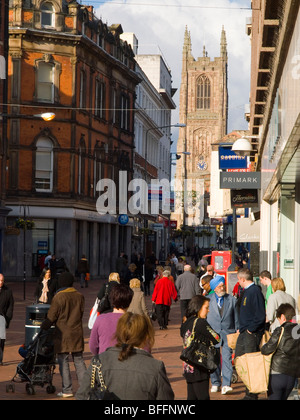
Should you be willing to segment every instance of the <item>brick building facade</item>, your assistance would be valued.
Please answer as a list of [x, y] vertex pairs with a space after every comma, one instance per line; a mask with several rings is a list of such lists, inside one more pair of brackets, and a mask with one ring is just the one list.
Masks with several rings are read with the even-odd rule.
[[[22, 258], [26, 259], [26, 271], [29, 277], [38, 273], [40, 256], [47, 251], [54, 252], [57, 257], [64, 257], [68, 266], [74, 272], [79, 258], [85, 253], [90, 262], [92, 277], [105, 276], [115, 268], [114, 263], [119, 251], [117, 244], [124, 250], [130, 250], [131, 238], [131, 224], [124, 226], [118, 225], [118, 214], [99, 214], [96, 210], [96, 200], [104, 192], [97, 191], [97, 182], [104, 177], [114, 180], [118, 188], [119, 170], [127, 171], [129, 181], [132, 176], [134, 137], [134, 110], [135, 88], [140, 81], [135, 72], [134, 54], [130, 46], [119, 38], [123, 31], [121, 25], [108, 26], [94, 15], [92, 6], [84, 6], [75, 1], [28, 1], [12, 0], [10, 4], [9, 53], [8, 69], [9, 123], [10, 159], [7, 180], [7, 203], [11, 210], [9, 223], [12, 227], [19, 216], [34, 221], [34, 230], [20, 230], [18, 235], [6, 235], [4, 265], [8, 276], [21, 277], [21, 268], [16, 262]], [[40, 113], [55, 112], [55, 119], [47, 122], [40, 118]]]

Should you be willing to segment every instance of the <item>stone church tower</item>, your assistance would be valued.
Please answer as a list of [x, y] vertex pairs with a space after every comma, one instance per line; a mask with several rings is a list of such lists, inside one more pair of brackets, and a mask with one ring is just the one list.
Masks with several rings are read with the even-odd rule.
[[[178, 223], [178, 228], [182, 225], [192, 225], [196, 226], [203, 222], [209, 203], [211, 144], [217, 142], [227, 134], [228, 101], [227, 80], [227, 65], [228, 64], [226, 34], [223, 27], [221, 34], [220, 49], [220, 56], [211, 60], [203, 46], [203, 56], [195, 60], [192, 54], [192, 46], [190, 33], [186, 27], [185, 33], [182, 60], [182, 73], [180, 93], [180, 113], [179, 117], [180, 123], [184, 123], [186, 127], [180, 129], [177, 147], [177, 153], [189, 152], [190, 155], [181, 154], [181, 159], [177, 161], [175, 180], [175, 213], [174, 217]], [[185, 194], [185, 199], [190, 200], [190, 204], [183, 205], [183, 196], [181, 188], [184, 179], [192, 180], [192, 190]], [[191, 204], [201, 210], [192, 216], [187, 209]], [[199, 197], [199, 184], [201, 188], [201, 197]]]

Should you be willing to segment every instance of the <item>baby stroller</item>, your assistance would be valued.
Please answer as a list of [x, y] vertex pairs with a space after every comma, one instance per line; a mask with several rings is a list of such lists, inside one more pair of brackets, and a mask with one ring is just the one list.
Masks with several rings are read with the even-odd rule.
[[[23, 355], [24, 359], [17, 367], [16, 373], [11, 382], [26, 382], [26, 391], [28, 395], [35, 395], [35, 386], [39, 386], [44, 387], [47, 383], [46, 392], [49, 394], [55, 393], [56, 389], [52, 384], [53, 376], [55, 368], [55, 360], [54, 349], [52, 341], [52, 332], [51, 329], [48, 331], [41, 330], [29, 345], [28, 348], [19, 352]], [[6, 386], [6, 392], [15, 392], [15, 386], [12, 383]]]

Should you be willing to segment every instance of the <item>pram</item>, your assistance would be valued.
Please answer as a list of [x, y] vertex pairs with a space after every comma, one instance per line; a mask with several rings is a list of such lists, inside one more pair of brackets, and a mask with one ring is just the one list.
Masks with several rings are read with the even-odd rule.
[[[39, 386], [44, 387], [47, 383], [46, 392], [49, 394], [55, 393], [56, 389], [52, 384], [53, 376], [55, 368], [55, 360], [54, 349], [52, 341], [52, 332], [51, 329], [48, 331], [41, 330], [29, 345], [27, 349], [23, 350], [24, 360], [17, 366], [16, 373], [11, 382], [21, 383], [19, 382], [26, 382], [26, 391], [28, 395], [35, 395], [35, 386]], [[15, 392], [15, 385], [12, 383], [6, 386], [6, 392]]]

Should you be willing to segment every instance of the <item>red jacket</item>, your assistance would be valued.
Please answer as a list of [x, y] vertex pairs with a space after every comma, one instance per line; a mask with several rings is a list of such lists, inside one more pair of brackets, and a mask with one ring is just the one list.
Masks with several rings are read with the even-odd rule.
[[162, 277], [162, 278], [158, 280], [155, 286], [152, 297], [152, 301], [156, 303], [157, 304], [163, 304], [167, 306], [171, 306], [172, 300], [177, 300], [177, 292], [174, 285], [171, 280], [170, 281], [168, 277]]

